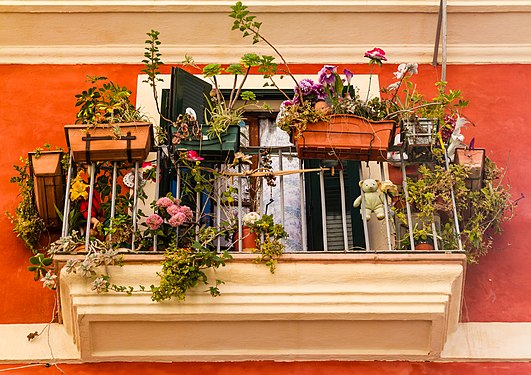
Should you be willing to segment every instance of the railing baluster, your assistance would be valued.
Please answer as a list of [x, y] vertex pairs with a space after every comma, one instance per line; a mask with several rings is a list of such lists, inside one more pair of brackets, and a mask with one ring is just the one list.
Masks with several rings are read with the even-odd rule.
[[347, 227], [346, 204], [345, 190], [344, 179], [344, 172], [342, 166], [339, 172], [340, 186], [341, 204], [342, 224], [343, 230], [344, 250], [347, 251], [349, 250], [348, 233]]
[[[242, 211], [243, 207], [242, 206], [242, 190], [243, 186], [242, 181], [242, 175], [238, 176], [238, 251], [241, 252], [243, 251], [242, 246], [242, 238], [243, 234], [242, 221], [243, 212]], [[238, 171], [241, 175], [242, 170], [241, 165], [238, 165]]]
[[[113, 220], [115, 217], [115, 206], [116, 200], [117, 178], [117, 162], [113, 162], [113, 171], [112, 180], [111, 201], [111, 210], [110, 214], [111, 218], [110, 224], [110, 228], [111, 230], [113, 226]], [[109, 233], [109, 239], [112, 239], [112, 230]]]
[[[404, 199], [405, 197], [406, 208], [408, 227], [409, 239], [410, 237], [411, 250], [414, 251], [415, 249], [413, 231], [413, 226], [412, 221], [411, 210], [409, 202], [409, 196], [407, 186], [407, 182], [406, 167], [402, 157], [402, 151], [401, 154], [401, 164], [403, 183]], [[398, 239], [399, 242], [402, 239]]]
[[325, 191], [324, 174], [324, 170], [322, 170], [318, 173], [320, 173], [320, 193], [321, 201], [322, 221], [322, 225], [323, 243], [324, 251], [328, 251], [327, 228], [326, 212]]
[[[155, 195], [154, 197], [156, 202], [159, 199], [160, 195], [159, 189], [160, 187], [160, 166], [162, 157], [161, 156], [162, 152], [160, 147], [157, 148], [157, 153], [155, 177]], [[155, 234], [153, 237], [153, 251], [157, 251], [158, 249], [158, 236]]]
[[69, 227], [70, 200], [70, 194], [71, 178], [73, 170], [73, 158], [72, 153], [70, 153], [69, 160], [69, 166], [67, 174], [65, 198], [64, 210], [63, 211], [62, 237], [66, 237], [68, 235]]
[[136, 161], [134, 167], [134, 183], [133, 206], [133, 231], [131, 249], [134, 252], [136, 248], [135, 243], [136, 237], [135, 239], [135, 234], [137, 230], [138, 225], [137, 224], [138, 202], [138, 198], [139, 176], [139, 163], [140, 162]]
[[[280, 174], [279, 179], [280, 199], [281, 224], [283, 225], [285, 224], [284, 203], [284, 176]], [[279, 170], [282, 171], [283, 169], [283, 156], [282, 149], [279, 149]]]
[[[387, 238], [388, 250], [392, 251], [391, 231], [390, 224], [389, 211], [389, 207], [388, 203], [387, 196], [386, 194], [383, 194], [384, 205], [385, 215], [386, 228]], [[384, 166], [382, 162], [379, 162], [380, 168], [381, 181], [385, 181], [386, 179]]]
[[[361, 201], [361, 205], [360, 205], [362, 221], [363, 225], [366, 251], [370, 251], [371, 249], [370, 245], [370, 241], [368, 229], [368, 225], [365, 213], [365, 202], [364, 193], [362, 189], [360, 189], [360, 193], [362, 198]], [[359, 171], [360, 181], [363, 181], [364, 177], [363, 176], [363, 172], [361, 163], [360, 161], [360, 166]]]
[[96, 164], [92, 163], [89, 168], [90, 168], [90, 176], [89, 193], [89, 197], [87, 211], [87, 220], [85, 238], [85, 251], [89, 251], [90, 237], [90, 233], [92, 213], [93, 201], [94, 188], [95, 180], [96, 168]]
[[[457, 212], [456, 205], [455, 196], [454, 191], [452, 186], [450, 190], [451, 195], [453, 212], [454, 220], [454, 225], [458, 242], [458, 249], [459, 251], [463, 251], [460, 229]], [[444, 152], [445, 160], [446, 170], [449, 170], [449, 159], [446, 151]]]
[[[307, 244], [307, 231], [306, 208], [305, 182], [304, 173], [302, 171], [299, 175], [300, 183], [300, 200], [301, 222], [302, 249], [304, 251], [308, 251]], [[303, 164], [303, 159], [299, 159], [299, 170], [303, 170], [304, 165]]]

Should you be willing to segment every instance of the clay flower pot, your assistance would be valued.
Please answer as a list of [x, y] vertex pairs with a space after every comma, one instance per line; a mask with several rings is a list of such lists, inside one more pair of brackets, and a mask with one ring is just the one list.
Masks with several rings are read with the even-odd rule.
[[[252, 252], [252, 250], [257, 248], [256, 242], [257, 236], [256, 238], [256, 233], [251, 232], [251, 228], [247, 226], [242, 226], [242, 249], [241, 251], [246, 252]], [[240, 251], [238, 238], [239, 240], [239, 234], [237, 230], [233, 238], [235, 251]]]

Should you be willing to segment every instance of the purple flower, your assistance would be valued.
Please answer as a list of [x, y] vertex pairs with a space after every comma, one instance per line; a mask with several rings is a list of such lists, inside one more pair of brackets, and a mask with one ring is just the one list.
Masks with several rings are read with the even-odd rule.
[[170, 206], [174, 204], [174, 203], [170, 198], [166, 197], [161, 197], [163, 198], [159, 198], [156, 203], [156, 206], [165, 208]]
[[334, 85], [335, 81], [335, 77], [337, 73], [337, 66], [325, 65], [318, 73], [318, 80], [323, 86], [327, 87], [331, 87]]
[[159, 228], [162, 224], [163, 223], [163, 219], [158, 215], [156, 214], [152, 214], [146, 219], [146, 223], [151, 230], [155, 230]]
[[177, 227], [183, 224], [186, 220], [186, 216], [184, 213], [180, 212], [178, 212], [178, 213], [172, 216], [168, 221], [169, 224], [173, 227]]
[[[314, 104], [316, 102], [320, 100], [324, 100], [326, 96], [324, 92], [324, 87], [319, 83], [315, 83], [312, 79], [306, 78], [300, 81], [298, 88], [299, 88], [304, 100], [307, 100]], [[293, 104], [300, 104], [301, 101], [299, 95], [299, 91], [296, 87], [295, 93], [296, 92], [294, 97], [292, 101]]]
[[385, 55], [385, 51], [379, 48], [373, 48], [372, 50], [365, 52], [364, 57], [366, 57], [379, 64], [383, 61], [387, 61], [387, 59]]
[[344, 75], [345, 74], [348, 86], [349, 85], [350, 85], [352, 77], [353, 77], [353, 74], [349, 69], [345, 68], [343, 70]]

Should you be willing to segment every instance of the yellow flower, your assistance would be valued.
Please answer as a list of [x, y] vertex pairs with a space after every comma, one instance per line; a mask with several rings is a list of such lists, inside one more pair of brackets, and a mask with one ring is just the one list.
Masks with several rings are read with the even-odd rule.
[[85, 200], [88, 199], [88, 195], [87, 188], [89, 185], [84, 182], [80, 175], [80, 173], [78, 173], [78, 174], [71, 184], [70, 195], [71, 200], [73, 201], [81, 197]]

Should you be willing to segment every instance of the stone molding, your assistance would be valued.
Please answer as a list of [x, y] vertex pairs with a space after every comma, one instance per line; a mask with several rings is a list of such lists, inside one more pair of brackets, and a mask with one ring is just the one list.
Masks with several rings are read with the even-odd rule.
[[[460, 312], [465, 264], [464, 255], [439, 254], [417, 255], [379, 254], [359, 256], [355, 254], [286, 255], [275, 274], [271, 275], [265, 266], [251, 263], [252, 255], [236, 254], [236, 260], [216, 272], [216, 277], [226, 281], [221, 287], [221, 297], [213, 298], [204, 292], [204, 286], [191, 290], [185, 302], [172, 301], [160, 303], [152, 302], [148, 293], [130, 296], [111, 293], [97, 294], [90, 290], [90, 283], [77, 275], [60, 272], [60, 290], [63, 320], [66, 331], [73, 337], [83, 361], [199, 361], [288, 360], [430, 360], [439, 359], [448, 335], [457, 329]], [[157, 282], [156, 274], [161, 265], [136, 258], [123, 267], [109, 267], [114, 283], [128, 285], [150, 285]]]

